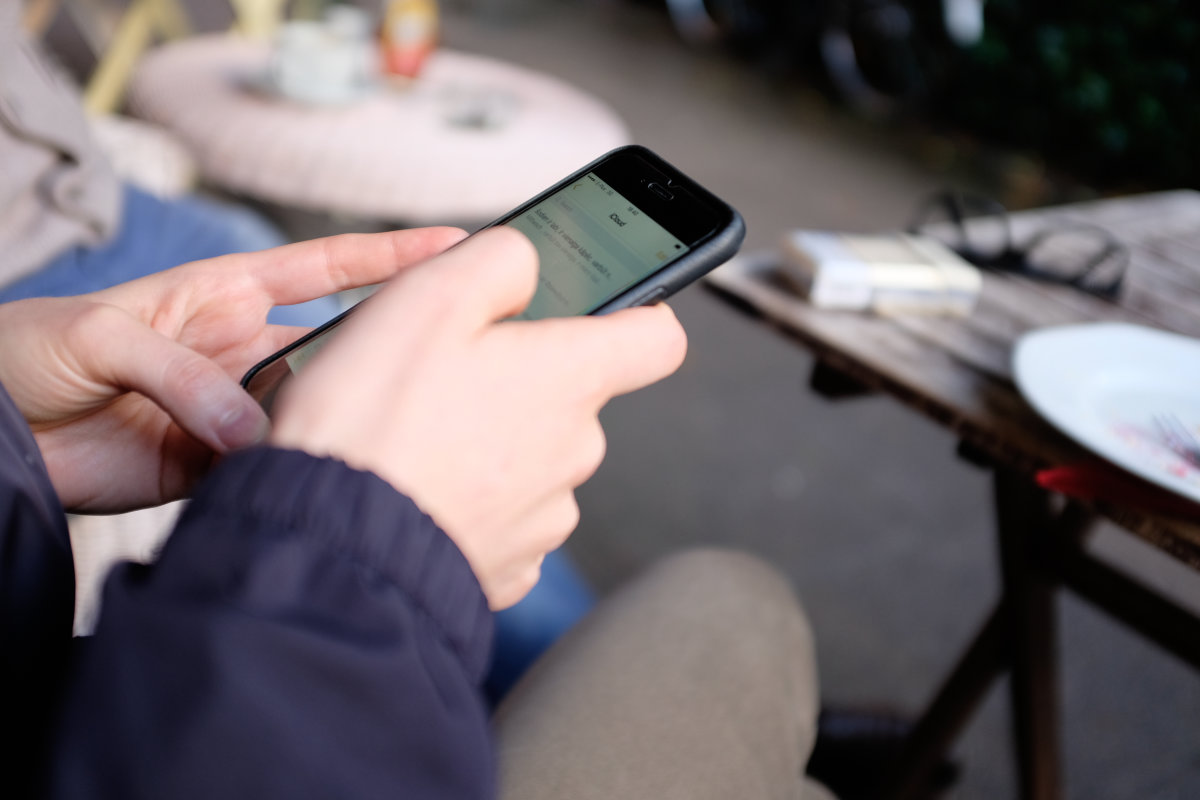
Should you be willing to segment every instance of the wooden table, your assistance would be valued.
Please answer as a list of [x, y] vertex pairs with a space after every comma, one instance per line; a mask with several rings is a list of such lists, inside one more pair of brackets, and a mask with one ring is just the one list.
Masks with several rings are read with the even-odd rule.
[[[483, 223], [490, 221], [612, 148], [629, 143], [631, 135], [618, 115], [598, 99], [554, 77], [508, 63], [443, 48], [433, 54], [419, 79], [401, 88], [381, 83], [360, 100], [332, 106], [307, 105], [272, 95], [263, 85], [270, 56], [268, 43], [232, 34], [186, 38], [155, 49], [143, 57], [129, 87], [129, 104], [136, 114], [168, 128], [194, 152], [202, 177], [218, 187], [262, 201], [312, 212], [414, 225]], [[499, 123], [472, 125], [463, 109], [473, 103], [502, 113]]]
[[1032, 478], [1039, 469], [1095, 459], [1040, 418], [1013, 384], [1010, 360], [1015, 341], [1026, 332], [1047, 326], [1119, 320], [1200, 337], [1200, 193], [1180, 190], [1013, 214], [1014, 239], [1019, 243], [1041, 228], [1080, 221], [1102, 226], [1130, 248], [1131, 260], [1121, 299], [1114, 304], [1069, 287], [1038, 282], [1008, 274], [986, 273], [979, 305], [969, 318], [886, 317], [818, 310], [799, 298], [776, 273], [773, 256], [749, 253], [709, 275], [708, 285], [740, 308], [764, 320], [812, 351], [817, 359], [811, 386], [829, 397], [869, 391], [884, 391], [957, 434], [962, 455], [993, 470], [1003, 596], [919, 721], [889, 785], [892, 798], [915, 797], [930, 769], [948, 750], [984, 698], [996, 678], [1009, 671], [1021, 796], [1041, 800], [1061, 796], [1055, 592], [1063, 586], [1200, 669], [1200, 620], [1151, 589], [1089, 555], [1084, 548], [1093, 520], [1104, 517], [1193, 568], [1200, 569], [1200, 526], [1107, 501], [1064, 500], [1040, 488]]

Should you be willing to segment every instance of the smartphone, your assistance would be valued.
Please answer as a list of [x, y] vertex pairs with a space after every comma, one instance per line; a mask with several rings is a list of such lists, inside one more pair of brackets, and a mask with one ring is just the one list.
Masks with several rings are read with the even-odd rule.
[[[738, 212], [649, 150], [633, 144], [609, 152], [483, 228], [506, 225], [523, 232], [534, 244], [540, 260], [538, 288], [527, 308], [513, 319], [533, 319], [602, 313], [659, 302], [731, 258], [744, 238], [745, 226]], [[253, 367], [243, 378], [242, 385], [269, 412], [282, 384], [325, 345], [336, 328], [355, 308], [351, 309]]]

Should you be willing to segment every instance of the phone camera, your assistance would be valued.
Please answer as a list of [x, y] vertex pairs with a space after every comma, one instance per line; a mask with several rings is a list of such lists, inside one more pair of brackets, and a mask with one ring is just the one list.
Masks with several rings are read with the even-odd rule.
[[665, 200], [670, 200], [674, 199], [674, 195], [665, 187], [660, 184], [655, 182], [650, 182], [647, 187], [648, 189], [660, 197]]

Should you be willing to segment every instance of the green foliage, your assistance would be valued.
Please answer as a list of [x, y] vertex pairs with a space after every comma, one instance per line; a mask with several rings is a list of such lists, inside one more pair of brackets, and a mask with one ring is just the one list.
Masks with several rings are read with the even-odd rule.
[[940, 111], [955, 122], [993, 139], [1040, 153], [1049, 162], [1102, 184], [1135, 184], [1153, 188], [1200, 187], [1200, 3], [1184, 0], [987, 0], [985, 37], [976, 45], [957, 54], [945, 80]]

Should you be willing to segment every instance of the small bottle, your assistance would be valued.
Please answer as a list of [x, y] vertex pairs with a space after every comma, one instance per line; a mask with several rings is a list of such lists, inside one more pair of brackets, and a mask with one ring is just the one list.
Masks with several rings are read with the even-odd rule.
[[437, 37], [438, 15], [436, 0], [385, 0], [381, 36], [382, 63], [384, 73], [411, 79], [419, 75], [426, 60], [435, 47]]

